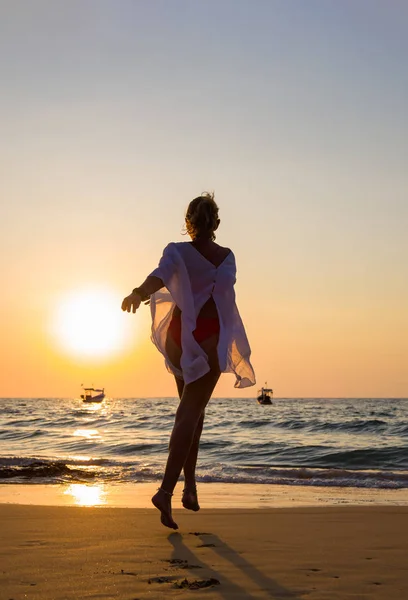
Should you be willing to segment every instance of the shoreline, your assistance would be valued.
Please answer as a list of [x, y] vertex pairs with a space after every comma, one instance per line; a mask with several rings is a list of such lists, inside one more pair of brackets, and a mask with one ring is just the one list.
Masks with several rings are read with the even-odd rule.
[[[199, 500], [203, 508], [212, 509], [262, 509], [304, 507], [349, 506], [408, 506], [408, 489], [377, 489], [367, 488], [274, 485], [268, 484], [215, 483], [198, 483]], [[0, 506], [6, 504], [48, 506], [73, 506], [115, 508], [135, 508], [142, 509], [153, 508], [150, 499], [157, 489], [159, 482], [148, 483], [108, 484], [71, 483], [63, 484], [24, 484], [0, 483]], [[181, 508], [182, 481], [176, 488], [173, 501], [174, 509]]]

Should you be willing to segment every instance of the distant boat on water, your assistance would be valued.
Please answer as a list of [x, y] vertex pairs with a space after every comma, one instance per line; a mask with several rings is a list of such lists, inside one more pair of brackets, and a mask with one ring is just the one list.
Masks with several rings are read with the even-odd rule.
[[105, 397], [104, 388], [100, 389], [92, 387], [86, 388], [85, 389], [82, 385], [84, 393], [80, 395], [84, 403], [85, 402], [102, 402]]
[[[258, 392], [257, 400], [259, 404], [264, 405], [271, 405], [272, 403], [273, 389], [265, 387], [262, 387]], [[267, 385], [265, 382], [265, 386]]]

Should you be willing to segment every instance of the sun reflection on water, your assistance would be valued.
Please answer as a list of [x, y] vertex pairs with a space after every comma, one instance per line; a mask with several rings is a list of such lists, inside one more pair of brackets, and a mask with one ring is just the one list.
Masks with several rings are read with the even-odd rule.
[[74, 431], [73, 435], [77, 437], [83, 437], [87, 439], [96, 439], [101, 437], [97, 429], [78, 429]]
[[105, 398], [100, 402], [85, 402], [81, 399], [77, 397], [75, 398], [76, 402], [76, 409], [80, 411], [82, 414], [86, 413], [91, 414], [95, 413], [106, 414], [110, 412], [113, 403], [112, 399], [109, 395], [105, 395]]
[[103, 505], [107, 503], [107, 493], [102, 485], [71, 484], [70, 484], [64, 492], [64, 494], [72, 496], [75, 504], [79, 506], [92, 506]]

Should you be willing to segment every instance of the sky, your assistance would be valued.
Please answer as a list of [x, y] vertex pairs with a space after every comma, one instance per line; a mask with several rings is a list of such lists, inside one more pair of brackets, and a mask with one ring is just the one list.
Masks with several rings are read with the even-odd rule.
[[82, 384], [104, 386], [111, 397], [176, 396], [175, 383], [149, 338], [149, 309], [144, 306], [134, 315], [120, 312], [121, 300], [154, 269], [168, 241], [183, 241], [184, 214], [190, 200], [204, 191], [214, 191], [222, 219], [216, 242], [232, 248], [237, 259], [237, 303], [248, 335], [257, 382], [256, 388], [234, 389], [234, 375], [223, 375], [214, 393], [220, 397], [252, 397], [266, 381], [278, 397], [408, 397], [408, 124], [408, 5], [402, 1], [266, 0], [120, 0], [0, 0], [0, 261], [2, 280], [0, 321], [1, 397], [76, 397]]

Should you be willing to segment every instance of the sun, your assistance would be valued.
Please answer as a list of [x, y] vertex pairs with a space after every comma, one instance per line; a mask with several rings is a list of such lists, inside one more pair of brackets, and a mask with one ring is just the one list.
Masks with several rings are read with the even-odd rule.
[[57, 305], [52, 318], [51, 329], [53, 337], [62, 350], [72, 355], [88, 359], [99, 359], [108, 358], [123, 351], [130, 342], [134, 329], [125, 317], [127, 313], [121, 311], [121, 296], [112, 290], [94, 287], [72, 291], [64, 295]]

